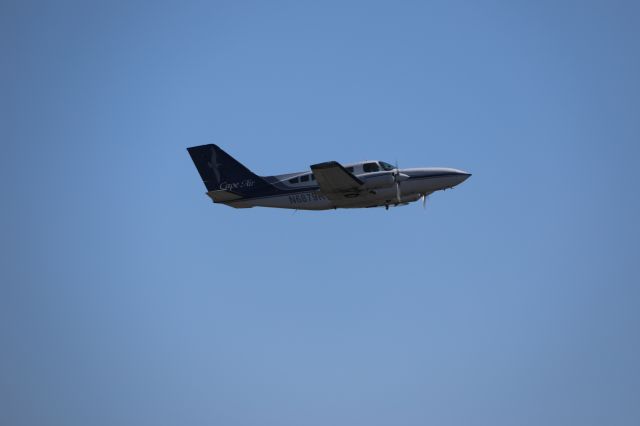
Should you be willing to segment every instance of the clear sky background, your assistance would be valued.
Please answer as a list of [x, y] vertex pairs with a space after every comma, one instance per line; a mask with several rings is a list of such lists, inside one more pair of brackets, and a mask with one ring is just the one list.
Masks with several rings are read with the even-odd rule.
[[[636, 1], [516, 1], [66, 2], [3, 1], [0, 7], [1, 97], [0, 380], [0, 424], [7, 425], [477, 425], [640, 425], [640, 312], [638, 159], [640, 152], [640, 7]], [[474, 176], [454, 190], [433, 194], [425, 211], [417, 203], [403, 208], [299, 212], [264, 209], [237, 210], [211, 203], [185, 147], [215, 142], [260, 175], [299, 171], [316, 162], [378, 159], [406, 166], [447, 166], [470, 171]]]

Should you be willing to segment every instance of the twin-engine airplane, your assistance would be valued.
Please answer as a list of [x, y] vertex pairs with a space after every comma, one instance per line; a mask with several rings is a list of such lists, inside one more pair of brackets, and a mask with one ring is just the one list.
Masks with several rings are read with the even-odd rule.
[[321, 210], [341, 208], [384, 207], [404, 205], [422, 199], [426, 204], [426, 197], [434, 191], [452, 188], [466, 180], [471, 174], [460, 170], [448, 168], [416, 168], [400, 169], [382, 161], [367, 161], [343, 165], [335, 161], [320, 163], [311, 165], [309, 171], [270, 176], [257, 176], [215, 144], [192, 147], [187, 149], [207, 189], [207, 195], [216, 203], [220, 203], [237, 208], [247, 208], [256, 206], [302, 210]]

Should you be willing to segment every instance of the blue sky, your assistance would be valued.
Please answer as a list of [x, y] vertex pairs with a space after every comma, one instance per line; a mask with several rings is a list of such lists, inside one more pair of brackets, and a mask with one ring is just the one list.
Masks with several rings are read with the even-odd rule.
[[[636, 182], [640, 134], [640, 36], [637, 24], [640, 9], [635, 2], [460, 2], [121, 2], [4, 2], [0, 7], [2, 66], [2, 217], [0, 309], [0, 423], [15, 425], [211, 424], [228, 425], [603, 425], [637, 425], [640, 421], [640, 278], [637, 267], [640, 207]], [[468, 170], [474, 176], [455, 190], [433, 194], [425, 211], [417, 204], [402, 208], [303, 212], [262, 209], [236, 210], [210, 203], [185, 147], [215, 142], [260, 175], [297, 171], [317, 162], [379, 159], [405, 166], [445, 166]]]

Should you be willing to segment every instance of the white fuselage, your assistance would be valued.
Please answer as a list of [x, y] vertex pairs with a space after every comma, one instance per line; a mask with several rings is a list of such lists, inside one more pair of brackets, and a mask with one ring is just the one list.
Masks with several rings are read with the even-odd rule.
[[[235, 200], [221, 201], [230, 206], [238, 208], [245, 208], [258, 206], [265, 207], [307, 210], [324, 210], [338, 208], [354, 208], [401, 205], [415, 201], [436, 191], [451, 188], [466, 180], [470, 174], [460, 170], [448, 168], [417, 168], [390, 170], [387, 163], [380, 162], [380, 166], [376, 166], [378, 170], [371, 171], [373, 162], [364, 162], [344, 166], [365, 183], [367, 190], [351, 194], [346, 194], [339, 200], [331, 200], [321, 192], [311, 172], [304, 172], [273, 176], [265, 178], [272, 184], [282, 190], [282, 193]], [[393, 174], [399, 172], [404, 178], [398, 182], [400, 199]], [[213, 199], [215, 194], [210, 194]], [[387, 165], [386, 169], [381, 165]]]

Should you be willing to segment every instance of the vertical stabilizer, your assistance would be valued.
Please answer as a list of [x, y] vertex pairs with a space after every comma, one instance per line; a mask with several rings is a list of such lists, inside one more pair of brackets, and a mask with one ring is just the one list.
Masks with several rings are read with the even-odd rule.
[[271, 186], [259, 176], [255, 174], [215, 144], [204, 145], [187, 148], [190, 155], [208, 191], [228, 191], [243, 196], [247, 196], [252, 195], [259, 191]]

